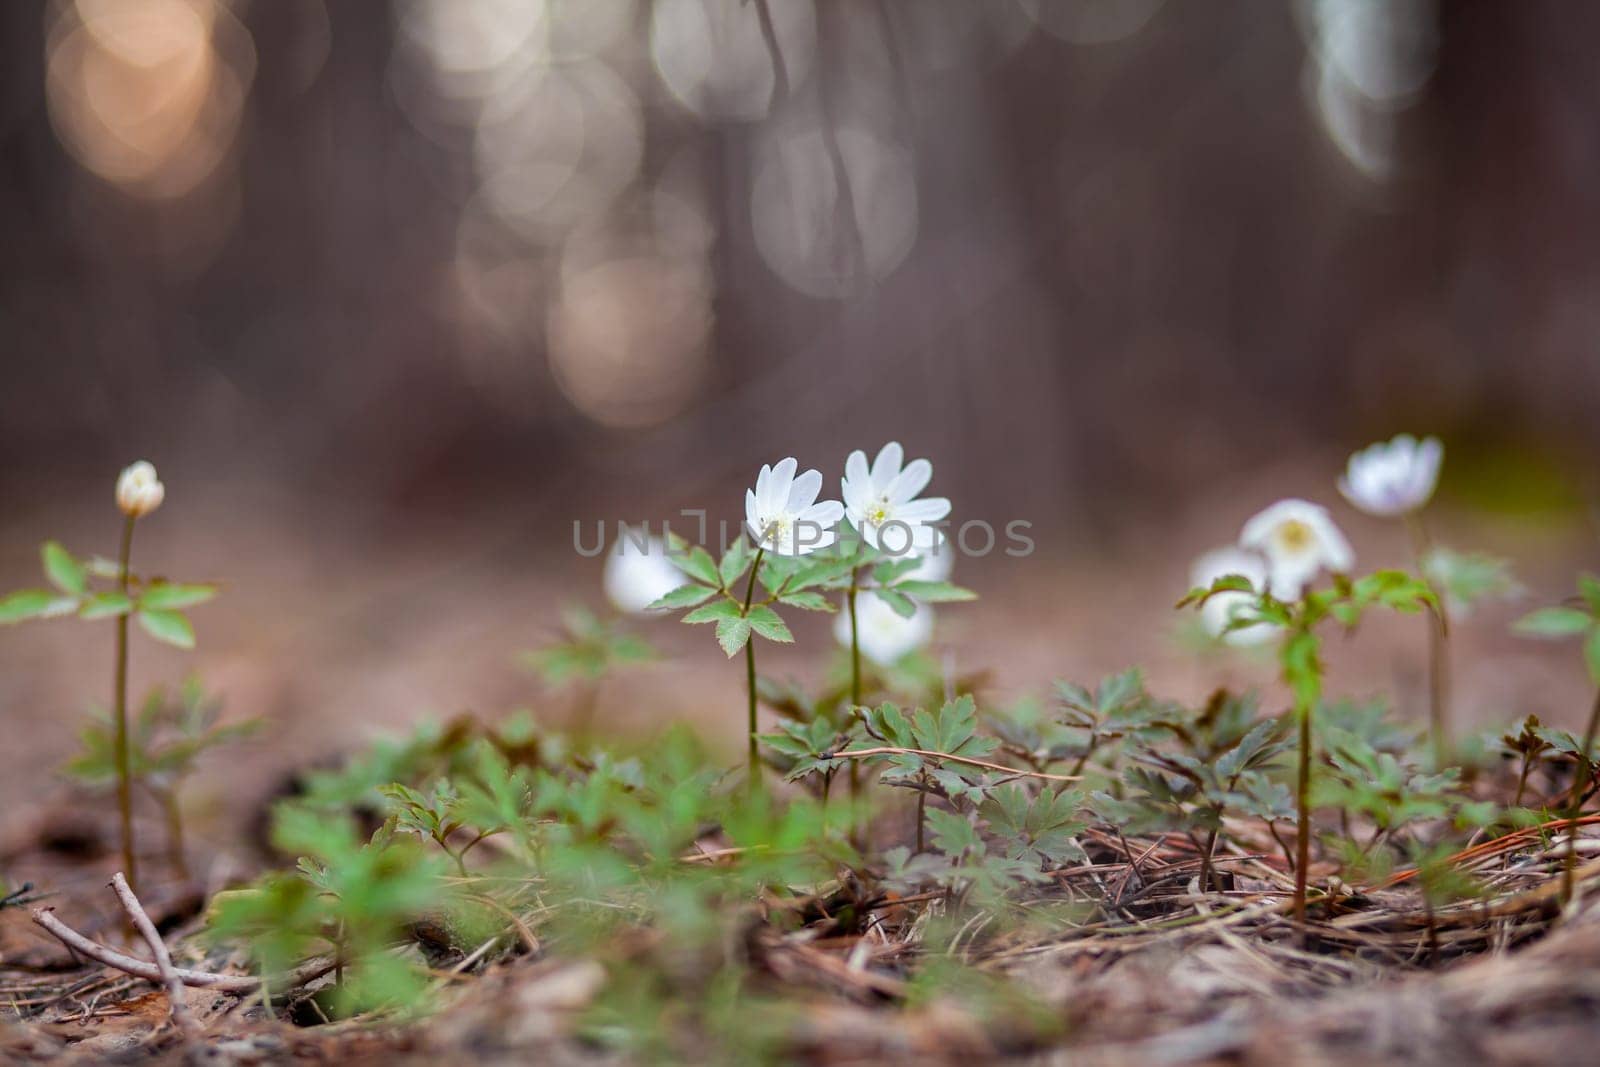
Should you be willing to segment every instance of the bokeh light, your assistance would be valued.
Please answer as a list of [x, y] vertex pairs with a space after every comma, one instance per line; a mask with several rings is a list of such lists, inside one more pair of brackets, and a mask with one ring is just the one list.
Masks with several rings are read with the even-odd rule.
[[[759, 5], [741, 0], [655, 0], [650, 26], [650, 53], [658, 74], [673, 96], [693, 113], [705, 119], [754, 120], [767, 114], [777, 77], [772, 55], [762, 29]], [[803, 84], [812, 64], [817, 34], [812, 0], [786, 0], [768, 5], [773, 31], [790, 88]]]

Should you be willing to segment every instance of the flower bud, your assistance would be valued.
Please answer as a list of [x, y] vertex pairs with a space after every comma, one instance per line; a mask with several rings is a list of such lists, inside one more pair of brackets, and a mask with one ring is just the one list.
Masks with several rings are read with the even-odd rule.
[[164, 485], [158, 480], [155, 468], [149, 462], [140, 460], [121, 472], [116, 485], [116, 500], [119, 508], [126, 515], [137, 518], [150, 514], [160, 506], [164, 498]]

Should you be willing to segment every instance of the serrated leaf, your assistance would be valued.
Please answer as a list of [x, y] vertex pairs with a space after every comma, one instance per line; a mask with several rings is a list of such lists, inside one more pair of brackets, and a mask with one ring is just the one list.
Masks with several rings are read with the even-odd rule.
[[41, 547], [41, 556], [44, 572], [51, 583], [64, 592], [76, 596], [81, 596], [86, 592], [87, 576], [83, 566], [59, 542], [49, 541]]
[[700, 604], [715, 593], [715, 589], [700, 584], [686, 584], [668, 592], [646, 607], [647, 612], [678, 610]]
[[139, 605], [142, 609], [155, 610], [175, 610], [194, 606], [208, 601], [217, 595], [216, 587], [209, 585], [156, 582], [146, 588], [139, 596]]
[[786, 594], [779, 599], [780, 603], [807, 611], [836, 612], [838, 607], [820, 593], [807, 591]]
[[716, 563], [705, 549], [697, 545], [691, 545], [679, 535], [669, 532], [668, 543], [668, 553], [670, 562], [691, 577], [703, 583], [716, 587], [720, 585], [718, 569]]
[[81, 619], [94, 620], [128, 614], [133, 608], [133, 600], [125, 594], [117, 592], [106, 592], [91, 595], [83, 603], [79, 613]]
[[151, 637], [168, 644], [185, 649], [192, 649], [195, 645], [195, 634], [190, 621], [178, 611], [158, 610], [139, 610], [136, 615], [140, 625]]
[[724, 618], [717, 623], [716, 634], [718, 641], [725, 653], [730, 658], [742, 649], [750, 638], [752, 628], [748, 618]]
[[933, 845], [948, 856], [957, 857], [970, 850], [981, 850], [981, 841], [976, 830], [965, 817], [939, 809], [930, 807], [925, 814]]
[[764, 605], [755, 605], [749, 612], [747, 620], [753, 630], [768, 640], [781, 643], [792, 643], [794, 639], [792, 633], [782, 619], [771, 607]]
[[681, 621], [690, 624], [710, 623], [739, 618], [741, 614], [741, 606], [728, 599], [723, 598], [694, 610], [685, 615]]
[[724, 554], [718, 566], [719, 575], [724, 588], [731, 588], [747, 570], [753, 557], [742, 529], [740, 533]]
[[892, 588], [897, 592], [908, 595], [924, 603], [937, 603], [968, 601], [977, 599], [977, 594], [971, 590], [946, 582], [942, 582], [908, 579], [894, 584]]
[[1513, 628], [1516, 633], [1528, 636], [1547, 637], [1559, 637], [1572, 636], [1583, 632], [1596, 622], [1594, 618], [1582, 610], [1565, 607], [1549, 607], [1534, 611], [1517, 622]]

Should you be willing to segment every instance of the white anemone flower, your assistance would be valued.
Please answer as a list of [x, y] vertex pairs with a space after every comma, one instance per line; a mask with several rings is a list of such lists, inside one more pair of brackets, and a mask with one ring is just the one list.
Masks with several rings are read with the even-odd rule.
[[1267, 564], [1268, 591], [1279, 600], [1296, 601], [1321, 571], [1348, 572], [1354, 562], [1353, 550], [1324, 507], [1299, 499], [1286, 499], [1273, 504], [1249, 520], [1240, 534], [1240, 547], [1261, 553]]
[[[911, 618], [903, 618], [874, 592], [864, 590], [857, 594], [856, 611], [859, 648], [868, 658], [881, 666], [891, 666], [912, 651], [926, 644], [931, 638], [934, 625], [934, 612], [930, 606], [919, 604]], [[845, 649], [851, 646], [851, 624], [848, 612], [840, 612], [834, 626], [836, 639]]]
[[164, 486], [158, 479], [156, 470], [149, 462], [141, 460], [125, 468], [120, 474], [116, 484], [115, 496], [119, 509], [130, 518], [138, 518], [149, 514], [158, 508], [164, 500]]
[[607, 556], [603, 576], [603, 587], [606, 595], [619, 610], [631, 614], [638, 614], [665, 594], [686, 584], [688, 580], [684, 574], [671, 560], [665, 543], [658, 537], [643, 539], [635, 531], [622, 531], [613, 550]]
[[[1257, 623], [1227, 631], [1227, 626], [1244, 606], [1254, 601], [1254, 595], [1241, 591], [1226, 591], [1214, 595], [1207, 599], [1201, 609], [1201, 621], [1207, 632], [1231, 645], [1248, 646], [1260, 644], [1275, 637], [1279, 628], [1269, 623]], [[1261, 590], [1267, 578], [1267, 568], [1258, 554], [1227, 546], [1205, 553], [1194, 562], [1191, 571], [1191, 587], [1209, 588], [1214, 581], [1226, 575], [1237, 575], [1246, 578], [1256, 590]]]
[[954, 566], [955, 550], [942, 532], [934, 531], [934, 536], [927, 548], [919, 547], [912, 554], [921, 562], [909, 572], [904, 577], [920, 581], [945, 582], [950, 578]]
[[943, 519], [950, 513], [951, 505], [947, 498], [916, 499], [932, 478], [932, 464], [924, 458], [903, 465], [903, 447], [896, 441], [883, 446], [870, 466], [863, 451], [857, 449], [847, 457], [842, 493], [847, 515], [869, 545], [896, 554], [934, 547], [938, 530], [929, 524]]
[[798, 461], [791, 456], [772, 466], [763, 465], [754, 488], [746, 492], [746, 524], [758, 547], [786, 556], [804, 555], [833, 544], [837, 536], [836, 527], [846, 511], [839, 501], [816, 501], [824, 478], [815, 468], [797, 476]]
[[1429, 501], [1436, 487], [1443, 455], [1443, 446], [1437, 438], [1429, 437], [1419, 442], [1410, 435], [1402, 434], [1390, 441], [1376, 443], [1350, 457], [1345, 474], [1338, 481], [1339, 490], [1353, 506], [1371, 515], [1388, 518], [1398, 517], [1420, 509]]

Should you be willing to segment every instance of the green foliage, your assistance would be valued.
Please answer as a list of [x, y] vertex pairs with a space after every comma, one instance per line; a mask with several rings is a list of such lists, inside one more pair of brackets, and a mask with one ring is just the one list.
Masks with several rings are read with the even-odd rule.
[[[206, 692], [197, 676], [189, 676], [175, 695], [160, 685], [151, 689], [129, 725], [129, 759], [133, 779], [158, 790], [170, 790], [193, 771], [199, 758], [214, 748], [246, 739], [257, 733], [264, 723], [257, 718], [226, 724], [221, 723], [222, 699]], [[85, 783], [99, 787], [116, 781], [113, 727], [106, 717], [99, 714], [79, 732], [79, 752], [65, 766], [66, 773]]]
[[1578, 580], [1578, 595], [1565, 605], [1539, 609], [1519, 620], [1515, 627], [1516, 632], [1525, 636], [1548, 638], [1580, 637], [1586, 664], [1593, 684], [1600, 685], [1600, 577], [1583, 573]]
[[1482, 553], [1461, 553], [1442, 546], [1428, 551], [1421, 564], [1422, 573], [1441, 595], [1452, 615], [1465, 616], [1482, 602], [1515, 600], [1526, 592], [1525, 587], [1514, 577], [1509, 560]]
[[649, 661], [657, 657], [654, 649], [642, 638], [628, 631], [622, 622], [603, 620], [583, 608], [569, 608], [563, 614], [563, 637], [545, 647], [523, 654], [522, 662], [540, 675], [547, 685], [559, 686], [573, 680], [598, 681], [618, 668]]
[[179, 584], [160, 578], [146, 580], [131, 572], [128, 576], [129, 593], [117, 588], [95, 589], [95, 581], [117, 586], [120, 570], [116, 564], [101, 559], [83, 560], [53, 540], [41, 546], [41, 568], [52, 589], [25, 589], [0, 598], [0, 625], [74, 615], [89, 621], [133, 615], [145, 632], [155, 639], [188, 650], [196, 645], [193, 625], [182, 610], [208, 602], [217, 592], [215, 585]]

